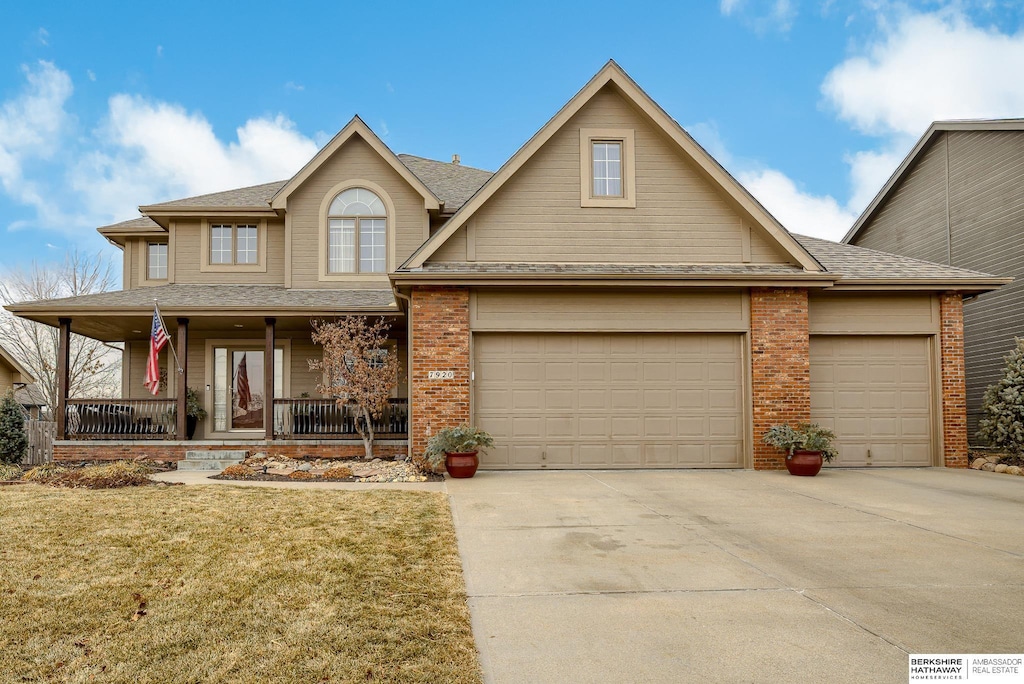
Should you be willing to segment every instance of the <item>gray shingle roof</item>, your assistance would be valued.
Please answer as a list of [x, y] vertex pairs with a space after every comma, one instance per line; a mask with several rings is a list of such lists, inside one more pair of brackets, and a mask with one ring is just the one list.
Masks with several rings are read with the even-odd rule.
[[954, 267], [811, 237], [793, 234], [795, 238], [830, 272], [841, 275], [844, 282], [854, 280], [884, 280], [919, 279], [948, 281], [990, 279], [999, 278], [990, 274]]
[[194, 308], [236, 310], [250, 310], [260, 316], [267, 311], [295, 310], [299, 312], [304, 310], [323, 311], [358, 309], [379, 309], [397, 306], [391, 289], [288, 289], [281, 286], [253, 285], [208, 285], [174, 284], [169, 285], [99, 293], [75, 297], [19, 303], [9, 307], [19, 312], [28, 312], [63, 307], [70, 309], [151, 309], [156, 298], [163, 310], [185, 310]]
[[263, 184], [169, 201], [155, 204], [149, 206], [153, 208], [167, 209], [174, 208], [201, 208], [218, 209], [242, 207], [268, 207], [270, 200], [277, 191], [286, 184], [286, 180]]
[[428, 273], [462, 275], [573, 275], [590, 276], [613, 275], [716, 276], [792, 276], [806, 274], [802, 268], [786, 264], [759, 264], [753, 265], [731, 264], [696, 264], [692, 265], [658, 264], [598, 264], [576, 263], [552, 264], [476, 262], [428, 262], [421, 268], [402, 271], [409, 273]]
[[100, 227], [98, 230], [102, 232], [108, 232], [112, 233], [119, 232], [134, 232], [144, 230], [154, 230], [163, 231], [162, 227], [150, 218], [145, 216], [141, 216], [136, 218], [105, 226]]
[[493, 174], [491, 172], [458, 164], [447, 163], [406, 154], [399, 154], [398, 157], [438, 198], [444, 202], [446, 211], [454, 211], [463, 205]]
[[[397, 156], [445, 205], [446, 209], [453, 210], [459, 207], [475, 193], [492, 174], [487, 171], [465, 166], [437, 161], [411, 155], [403, 154]], [[244, 207], [268, 207], [272, 197], [289, 181], [283, 180], [269, 183], [152, 204], [150, 208], [162, 210], [177, 209], [226, 209]], [[131, 221], [148, 220], [144, 218]]]

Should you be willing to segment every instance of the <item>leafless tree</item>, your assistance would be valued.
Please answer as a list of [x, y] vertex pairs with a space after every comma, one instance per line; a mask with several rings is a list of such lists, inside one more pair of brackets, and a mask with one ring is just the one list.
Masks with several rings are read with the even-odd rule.
[[348, 316], [332, 322], [314, 321], [312, 340], [323, 347], [322, 360], [309, 359], [310, 370], [323, 372], [324, 382], [317, 386], [318, 391], [335, 399], [339, 406], [352, 405], [357, 412], [356, 427], [363, 440], [366, 460], [372, 459], [374, 434], [372, 419], [380, 416], [387, 407], [391, 392], [398, 383], [399, 362], [397, 356], [388, 346], [389, 324], [383, 318], [371, 323], [363, 316]]
[[[100, 253], [84, 254], [76, 251], [66, 254], [63, 263], [40, 265], [34, 262], [28, 269], [14, 269], [5, 274], [0, 285], [0, 304], [71, 297], [109, 290], [116, 284], [110, 260]], [[15, 317], [8, 312], [0, 310], [0, 343], [33, 374], [52, 411], [56, 409], [58, 392], [57, 355], [59, 332], [57, 328]], [[70, 340], [69, 397], [93, 397], [114, 396], [119, 388], [121, 351], [94, 339], [72, 334]]]

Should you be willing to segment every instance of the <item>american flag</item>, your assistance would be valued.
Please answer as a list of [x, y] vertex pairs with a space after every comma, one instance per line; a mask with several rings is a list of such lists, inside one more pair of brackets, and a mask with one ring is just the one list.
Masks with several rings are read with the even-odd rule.
[[236, 387], [239, 408], [247, 411], [251, 400], [251, 395], [247, 372], [247, 355], [243, 353], [242, 358], [237, 366]]
[[157, 308], [155, 306], [153, 317], [151, 332], [150, 348], [144, 385], [154, 396], [160, 392], [160, 372], [158, 358], [159, 351], [167, 344], [169, 337], [163, 325]]

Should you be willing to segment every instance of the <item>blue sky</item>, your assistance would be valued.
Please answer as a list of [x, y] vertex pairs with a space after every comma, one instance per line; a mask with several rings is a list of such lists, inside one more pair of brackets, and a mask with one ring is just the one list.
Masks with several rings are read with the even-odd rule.
[[587, 2], [350, 3], [70, 2], [16, 3], [0, 26], [0, 268], [57, 260], [70, 248], [115, 252], [95, 232], [95, 227], [133, 217], [143, 204], [289, 177], [356, 112], [395, 150], [445, 160], [458, 152], [464, 164], [495, 170], [612, 57], [792, 230], [838, 239], [934, 118], [1024, 116], [1024, 3], [991, 1], [779, 0], [719, 0], [653, 3]]

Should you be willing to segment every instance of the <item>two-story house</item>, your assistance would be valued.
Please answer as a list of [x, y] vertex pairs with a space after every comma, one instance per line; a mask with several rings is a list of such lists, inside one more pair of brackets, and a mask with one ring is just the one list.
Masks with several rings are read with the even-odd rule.
[[[186, 448], [268, 450], [287, 453], [356, 454], [361, 450], [344, 415], [326, 415], [332, 400], [318, 395], [306, 361], [319, 353], [310, 341], [310, 320], [347, 315], [385, 316], [393, 323], [391, 347], [404, 363], [391, 414], [382, 418], [383, 452], [421, 454], [430, 433], [467, 420], [493, 433], [497, 445], [483, 458], [483, 468], [779, 468], [783, 457], [760, 440], [772, 423], [817, 420], [839, 433], [840, 465], [965, 465], [966, 435], [963, 396], [962, 298], [993, 290], [1007, 281], [973, 271], [792, 235], [614, 63], [610, 62], [494, 174], [451, 163], [396, 155], [356, 117], [291, 180], [140, 207], [144, 217], [100, 230], [124, 251], [124, 290], [9, 307], [19, 316], [60, 327], [65, 345], [70, 331], [125, 344], [123, 400], [62, 399], [57, 458], [109, 457], [142, 451], [178, 458]], [[172, 357], [162, 398], [150, 399], [142, 385], [154, 299], [174, 334], [182, 373]], [[185, 386], [196, 388], [209, 413], [193, 442], [184, 441]]]

